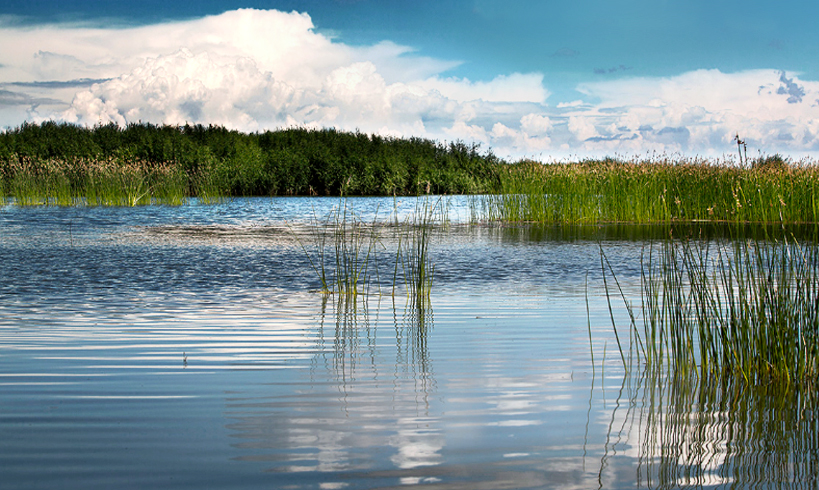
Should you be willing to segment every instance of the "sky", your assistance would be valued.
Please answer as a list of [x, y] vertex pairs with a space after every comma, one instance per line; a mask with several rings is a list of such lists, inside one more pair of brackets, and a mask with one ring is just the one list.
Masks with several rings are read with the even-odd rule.
[[736, 151], [735, 135], [746, 141], [749, 155], [779, 153], [796, 159], [819, 154], [819, 33], [814, 21], [819, 15], [819, 3], [803, 1], [603, 0], [279, 0], [257, 1], [222, 0], [117, 2], [108, 0], [8, 0], [0, 6], [0, 128], [14, 128], [25, 122], [56, 120], [90, 126], [109, 123], [216, 124], [247, 132], [289, 127], [330, 128], [386, 135], [475, 143], [502, 158], [549, 160], [608, 156], [681, 155], [687, 157], [731, 157]]

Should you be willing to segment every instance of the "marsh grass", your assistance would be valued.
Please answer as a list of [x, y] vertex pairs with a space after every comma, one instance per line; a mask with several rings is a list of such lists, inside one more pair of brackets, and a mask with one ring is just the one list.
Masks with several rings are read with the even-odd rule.
[[[610, 309], [614, 295], [622, 296], [630, 317], [629, 345], [620, 345], [621, 356], [627, 369], [636, 361], [654, 369], [685, 377], [726, 379], [745, 385], [780, 383], [784, 385], [814, 383], [819, 375], [819, 248], [814, 234], [800, 241], [784, 233], [764, 239], [737, 238], [718, 242], [674, 237], [647, 245], [641, 259], [641, 297], [639, 302], [642, 315], [637, 314], [621, 290], [606, 283]], [[613, 271], [604, 261], [604, 275]]]
[[[434, 266], [430, 252], [433, 231], [446, 216], [441, 199], [433, 203], [429, 198], [419, 198], [414, 212], [401, 221], [396, 214], [384, 220], [379, 220], [377, 211], [371, 222], [366, 222], [358, 215], [347, 200], [343, 200], [322, 219], [314, 215], [309, 224], [307, 233], [301, 235], [290, 225], [291, 232], [298, 242], [320, 284], [320, 293], [331, 295], [395, 295], [404, 292], [409, 302], [422, 305], [428, 302], [434, 275]], [[391, 278], [386, 275], [387, 270], [392, 270]]]
[[[473, 193], [494, 191], [497, 180], [496, 166], [500, 161], [489, 152], [481, 152], [478, 145], [468, 145], [461, 142], [442, 143], [420, 138], [396, 138], [330, 129], [313, 130], [293, 128], [283, 130], [245, 133], [214, 125], [161, 126], [141, 123], [119, 127], [113, 124], [88, 127], [52, 122], [24, 125], [0, 133], [0, 180], [13, 178], [13, 169], [22, 159], [40, 166], [50, 166], [56, 162], [72, 171], [84, 162], [106, 162], [110, 160], [146, 163], [149, 168], [170, 166], [184, 173], [188, 180], [186, 197], [199, 197], [202, 202], [217, 194], [228, 196], [316, 195], [329, 196], [352, 195], [370, 196]], [[80, 181], [73, 174], [68, 176], [74, 187]], [[41, 175], [31, 174], [39, 180]]]
[[295, 235], [310, 264], [321, 284], [321, 292], [325, 294], [354, 295], [369, 293], [370, 276], [375, 266], [375, 249], [379, 242], [374, 223], [369, 226], [355, 213], [346, 200], [342, 200], [325, 218], [318, 218], [314, 213], [310, 226], [310, 236], [314, 242], [308, 244]]
[[208, 202], [217, 200], [221, 194], [218, 186], [205, 182], [199, 182], [192, 178], [180, 168], [171, 164], [158, 164], [136, 159], [110, 158], [105, 160], [87, 159], [76, 159], [72, 160], [19, 158], [15, 157], [6, 162], [0, 170], [0, 188], [4, 197], [9, 196], [16, 205], [25, 206], [49, 205], [64, 206], [86, 205], [91, 206], [135, 206], [155, 204], [166, 205], [182, 205], [186, 203], [193, 187]]
[[434, 264], [431, 259], [429, 246], [436, 224], [444, 226], [448, 223], [448, 219], [445, 201], [439, 198], [433, 202], [428, 198], [418, 199], [414, 213], [406, 219], [401, 228], [401, 235], [399, 239], [393, 283], [393, 292], [395, 287], [399, 265], [403, 276], [406, 293], [411, 303], [422, 305], [428, 303], [434, 276]]
[[626, 161], [609, 159], [574, 163], [541, 164], [536, 162], [523, 162], [503, 167], [500, 172], [500, 188], [498, 193], [482, 197], [480, 209], [484, 219], [508, 222], [571, 223], [628, 222], [634, 223], [681, 222], [689, 221], [786, 223], [815, 222], [819, 219], [819, 203], [816, 199], [819, 169], [815, 162], [790, 163], [777, 155], [757, 160], [752, 166], [744, 167], [716, 160], [694, 160], [663, 158]]

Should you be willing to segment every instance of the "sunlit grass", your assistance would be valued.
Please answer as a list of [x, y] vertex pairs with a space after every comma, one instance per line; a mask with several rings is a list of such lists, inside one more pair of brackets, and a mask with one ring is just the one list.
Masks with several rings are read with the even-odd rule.
[[717, 160], [656, 158], [648, 161], [636, 159], [628, 161], [607, 159], [600, 161], [591, 160], [572, 163], [541, 164], [534, 162], [521, 162], [501, 169], [500, 188], [497, 194], [485, 196], [480, 206], [484, 219], [508, 222], [575, 223], [623, 222], [644, 223], [694, 221], [759, 222], [817, 222], [819, 218], [819, 204], [816, 199], [819, 167], [813, 162], [788, 163], [779, 156], [758, 159], [751, 167], [741, 167]]
[[79, 159], [70, 161], [58, 159], [41, 160], [28, 158], [13, 158], [4, 165], [0, 174], [0, 189], [4, 197], [21, 206], [51, 205], [64, 206], [86, 205], [91, 206], [134, 206], [155, 204], [170, 205], [181, 205], [186, 203], [193, 187], [198, 188], [206, 201], [216, 200], [221, 195], [217, 186], [194, 181], [181, 169], [170, 164], [157, 165], [146, 161], [111, 158], [107, 160]]

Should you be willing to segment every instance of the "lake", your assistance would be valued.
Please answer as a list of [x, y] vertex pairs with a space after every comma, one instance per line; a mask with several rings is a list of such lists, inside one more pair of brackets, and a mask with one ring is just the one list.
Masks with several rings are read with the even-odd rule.
[[[662, 228], [646, 226], [514, 227], [473, 223], [477, 208], [473, 198], [451, 197], [435, 202], [448, 224], [435, 227], [428, 244], [435, 277], [428, 300], [420, 304], [394, 288], [396, 236], [387, 224], [405, 220], [418, 208], [415, 198], [237, 198], [220, 204], [121, 208], [0, 206], [0, 488], [275, 488], [314, 489], [429, 488], [441, 489], [564, 488], [804, 488], [816, 485], [819, 454], [816, 393], [795, 388], [718, 386], [702, 381], [654, 378], [625, 370], [611, 324], [626, 325], [629, 317], [618, 292], [608, 301], [601, 274], [601, 246], [625, 294], [639, 311], [640, 257], [648, 237], [662, 235]], [[310, 255], [331, 211], [345, 206], [375, 233], [369, 295], [323, 295]]]

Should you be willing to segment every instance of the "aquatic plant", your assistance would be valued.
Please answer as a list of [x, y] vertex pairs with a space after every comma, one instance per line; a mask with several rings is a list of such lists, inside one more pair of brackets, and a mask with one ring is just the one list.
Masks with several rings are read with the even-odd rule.
[[440, 223], [446, 223], [445, 204], [440, 198], [433, 203], [427, 198], [417, 200], [414, 213], [405, 221], [399, 241], [395, 267], [396, 272], [393, 282], [394, 291], [399, 265], [402, 272], [407, 295], [411, 303], [421, 305], [428, 302], [434, 276], [434, 269], [429, 250], [431, 234], [438, 217]]
[[[813, 235], [801, 241], [785, 234], [767, 239], [738, 238], [720, 242], [672, 237], [647, 246], [641, 260], [641, 317], [630, 310], [630, 345], [620, 348], [623, 361], [641, 360], [652, 369], [664, 369], [678, 376], [727, 379], [750, 385], [773, 383], [796, 384], [815, 381], [819, 375], [819, 250], [815, 229]], [[626, 305], [631, 304], [619, 289]]]
[[[305, 234], [290, 225], [291, 232], [299, 244], [321, 285], [320, 292], [327, 294], [350, 295], [393, 295], [403, 290], [411, 303], [424, 303], [428, 301], [433, 281], [434, 269], [430, 253], [432, 231], [438, 219], [445, 215], [441, 198], [432, 204], [429, 199], [419, 198], [413, 213], [403, 220], [398, 220], [397, 213], [390, 219], [379, 221], [377, 211], [371, 223], [363, 221], [347, 201], [343, 200], [324, 219], [313, 216]], [[379, 263], [388, 265], [392, 272], [391, 282], [385, 283], [389, 278], [379, 276]]]
[[[737, 144], [738, 153], [739, 157], [739, 161], [740, 165], [747, 163], [747, 145], [745, 141], [741, 139], [738, 132], [733, 139]], [[743, 161], [743, 148], [745, 152], [745, 157]]]
[[314, 241], [312, 244], [307, 244], [295, 235], [310, 264], [321, 284], [321, 292], [326, 294], [355, 295], [366, 292], [370, 286], [371, 259], [378, 240], [374, 226], [367, 226], [348, 204], [347, 200], [342, 200], [325, 218], [321, 219], [314, 215], [310, 227], [310, 234]]
[[627, 222], [639, 223], [712, 221], [717, 222], [814, 223], [819, 221], [819, 204], [816, 198], [819, 167], [810, 161], [792, 163], [776, 156], [762, 158], [750, 168], [736, 166], [729, 161], [661, 157], [650, 160], [588, 160], [575, 163], [542, 164], [535, 162], [522, 162], [501, 168], [499, 193], [483, 196], [480, 207], [483, 219], [507, 222], [575, 223]]
[[2, 169], [2, 190], [14, 198], [15, 203], [22, 206], [41, 205], [69, 206], [74, 205], [105, 206], [132, 206], [150, 204], [162, 204], [179, 205], [186, 203], [188, 183], [186, 175], [171, 166], [155, 165], [145, 161], [114, 158], [104, 160], [82, 159], [68, 161], [57, 159], [39, 160], [14, 156]]

